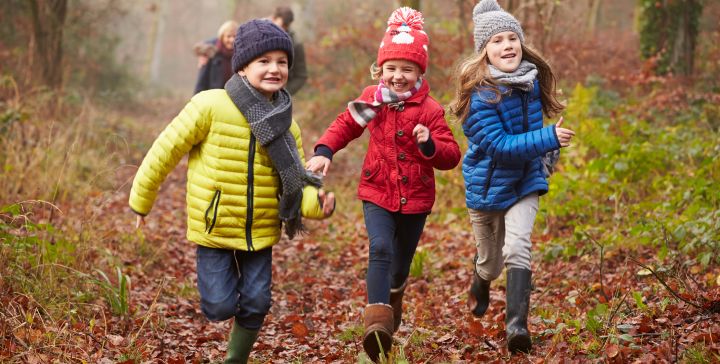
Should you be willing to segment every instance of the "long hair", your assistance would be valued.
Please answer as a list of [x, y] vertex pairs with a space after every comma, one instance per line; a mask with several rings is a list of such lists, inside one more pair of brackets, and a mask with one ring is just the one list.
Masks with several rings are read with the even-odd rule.
[[[455, 71], [456, 85], [455, 98], [450, 106], [451, 113], [456, 116], [458, 120], [463, 122], [468, 117], [471, 95], [481, 89], [495, 93], [495, 98], [488, 102], [498, 103], [502, 97], [498, 84], [490, 75], [488, 66], [489, 59], [485, 48], [481, 52], [473, 54], [462, 61]], [[527, 46], [521, 44], [523, 59], [534, 64], [538, 70], [538, 80], [540, 89], [543, 113], [548, 117], [553, 117], [562, 111], [565, 107], [557, 98], [557, 81], [551, 68], [538, 52]]]

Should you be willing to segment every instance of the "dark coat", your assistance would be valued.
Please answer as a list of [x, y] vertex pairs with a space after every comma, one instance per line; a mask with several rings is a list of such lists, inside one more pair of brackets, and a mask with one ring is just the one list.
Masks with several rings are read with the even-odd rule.
[[288, 80], [287, 84], [285, 88], [290, 94], [295, 95], [305, 84], [308, 77], [305, 55], [303, 44], [297, 40], [293, 31], [288, 32], [293, 43], [293, 63], [292, 67], [289, 71]]
[[232, 71], [228, 75], [227, 70], [231, 63], [231, 56], [227, 56], [216, 50], [217, 46], [211, 45], [206, 52], [211, 52], [212, 56], [209, 58], [207, 63], [200, 68], [194, 91], [194, 94], [211, 89], [220, 89], [224, 88], [226, 82], [232, 76]]

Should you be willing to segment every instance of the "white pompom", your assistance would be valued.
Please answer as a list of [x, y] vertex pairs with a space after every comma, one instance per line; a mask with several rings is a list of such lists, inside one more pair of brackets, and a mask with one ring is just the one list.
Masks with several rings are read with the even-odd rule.
[[396, 9], [391, 15], [388, 20], [388, 26], [400, 26], [404, 24], [412, 28], [419, 30], [423, 29], [424, 20], [421, 13], [418, 11], [408, 7], [401, 7], [403, 8]]

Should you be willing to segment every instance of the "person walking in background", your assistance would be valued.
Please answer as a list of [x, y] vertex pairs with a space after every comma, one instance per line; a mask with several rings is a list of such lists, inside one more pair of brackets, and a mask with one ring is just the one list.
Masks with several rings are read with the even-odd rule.
[[165, 178], [185, 154], [189, 154], [187, 178], [187, 239], [197, 244], [197, 272], [202, 312], [210, 321], [221, 321], [235, 317], [228, 345], [226, 363], [245, 363], [271, 305], [272, 248], [280, 239], [282, 227], [290, 240], [303, 230], [301, 217], [322, 218], [330, 216], [334, 209], [334, 195], [319, 189], [320, 178], [304, 169], [300, 129], [292, 119], [292, 99], [285, 89], [289, 69], [293, 62], [293, 44], [287, 33], [268, 20], [253, 20], [238, 26], [232, 60], [232, 76], [223, 89], [215, 89], [197, 93], [179, 114], [156, 139], [143, 161], [134, 179], [128, 203], [136, 214], [138, 227], [144, 224], [144, 218], [151, 210], [159, 188]]
[[290, 36], [293, 42], [294, 60], [293, 66], [289, 72], [288, 82], [286, 88], [291, 95], [296, 95], [299, 90], [305, 85], [308, 77], [307, 70], [304, 47], [290, 27], [294, 19], [294, 14], [289, 6], [277, 6], [270, 18], [274, 23], [286, 31]]
[[222, 24], [218, 30], [217, 39], [210, 43], [205, 42], [197, 44], [194, 48], [197, 56], [206, 57], [206, 61], [200, 67], [196, 84], [194, 94], [211, 89], [222, 89], [227, 81], [233, 74], [231, 62], [233, 51], [233, 46], [238, 25], [235, 21], [229, 20]]
[[538, 208], [539, 196], [548, 192], [547, 173], [542, 159], [546, 154], [568, 146], [575, 132], [561, 127], [562, 117], [556, 124], [543, 127], [543, 114], [552, 118], [565, 108], [557, 99], [556, 79], [548, 63], [535, 51], [526, 45], [521, 25], [512, 15], [504, 11], [495, 0], [481, 0], [473, 10], [475, 53], [458, 67], [456, 97], [451, 108], [461, 122], [468, 144], [462, 166], [466, 190], [466, 200], [476, 244], [472, 281], [469, 294], [472, 313], [478, 317], [483, 316], [489, 305], [489, 285], [507, 267], [506, 329], [508, 349], [512, 352], [520, 351], [527, 352], [531, 349], [531, 338], [527, 326], [531, 284], [531, 234]]
[[364, 314], [363, 346], [370, 359], [377, 361], [382, 351], [386, 355], [390, 352], [393, 334], [401, 324], [402, 302], [411, 263], [427, 217], [435, 201], [435, 187], [434, 168], [445, 170], [454, 168], [460, 161], [460, 150], [445, 120], [443, 107], [429, 95], [430, 87], [424, 76], [428, 63], [428, 36], [423, 30], [423, 15], [407, 6], [394, 11], [388, 21], [388, 28], [378, 50], [376, 63], [371, 66], [372, 79], [379, 79], [379, 84], [366, 87], [358, 99], [349, 103], [346, 110], [336, 118], [314, 146], [315, 155], [305, 164], [308, 169], [326, 174], [330, 167], [333, 156], [368, 129], [370, 134], [370, 141], [361, 172], [357, 198], [363, 201], [363, 209], [369, 241], [369, 260], [366, 278], [368, 301]]

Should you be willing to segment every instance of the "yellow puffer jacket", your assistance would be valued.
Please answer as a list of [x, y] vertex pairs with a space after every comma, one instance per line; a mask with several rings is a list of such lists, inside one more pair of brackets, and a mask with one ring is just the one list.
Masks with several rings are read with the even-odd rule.
[[[150, 212], [160, 186], [169, 172], [175, 167], [183, 156], [189, 152], [186, 201], [187, 205], [187, 239], [206, 247], [241, 250], [260, 250], [279, 242], [281, 225], [278, 215], [278, 197], [281, 181], [265, 149], [252, 136], [248, 122], [223, 89], [198, 92], [157, 138], [144, 159], [134, 179], [129, 199], [129, 205], [137, 214], [146, 215]], [[304, 191], [301, 212], [305, 218], [323, 218], [316, 188], [307, 186]], [[290, 130], [295, 137], [300, 157], [304, 160], [299, 126], [293, 121]]]

